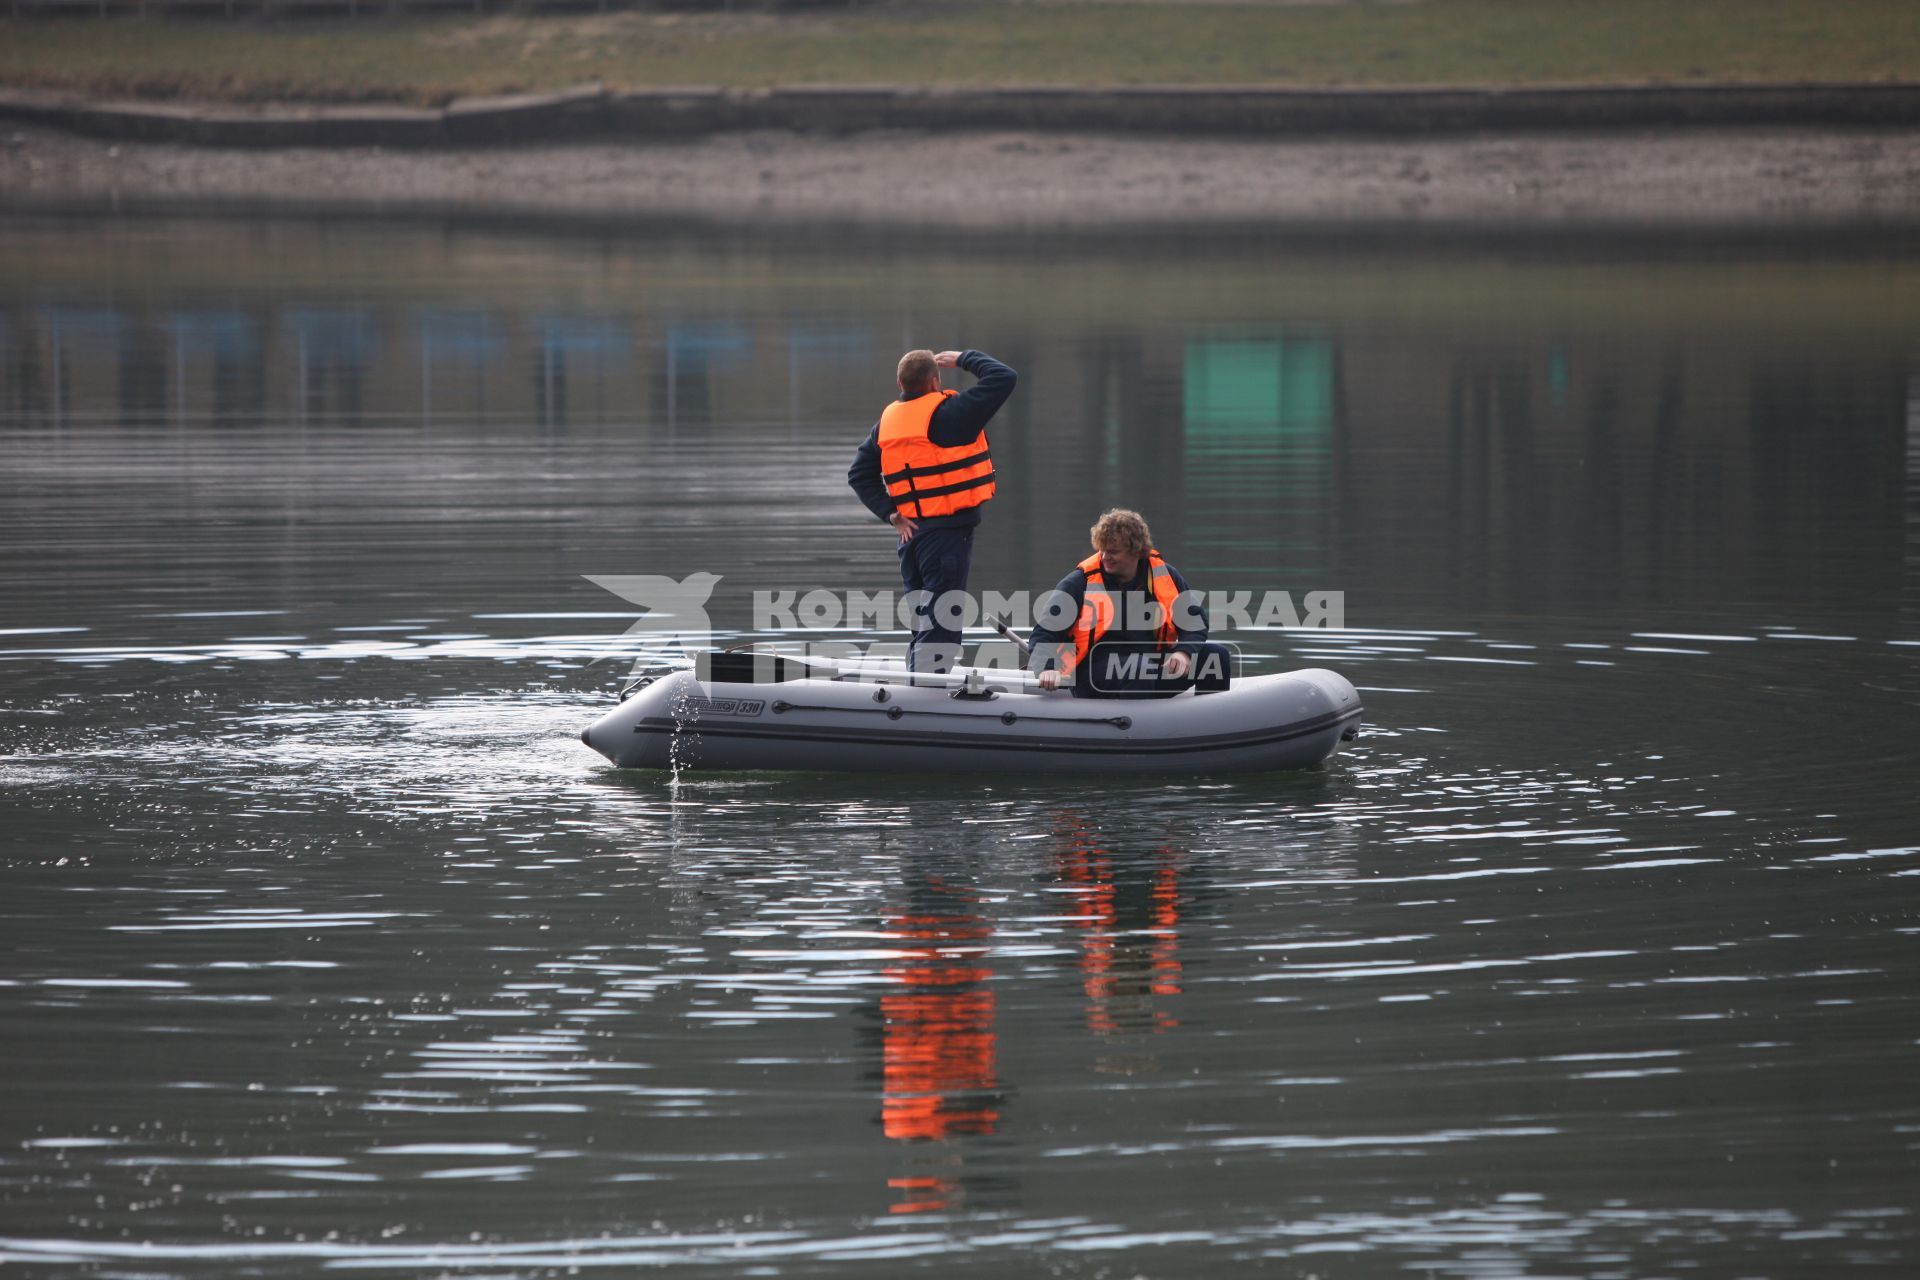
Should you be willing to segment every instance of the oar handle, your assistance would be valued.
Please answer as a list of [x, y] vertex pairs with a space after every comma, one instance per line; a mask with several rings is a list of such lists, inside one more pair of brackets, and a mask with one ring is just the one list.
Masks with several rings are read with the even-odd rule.
[[1014, 643], [1022, 657], [1026, 658], [1031, 656], [1031, 650], [1029, 642], [1023, 639], [1012, 630], [1005, 616], [1001, 615], [989, 619], [993, 627], [1000, 635]]

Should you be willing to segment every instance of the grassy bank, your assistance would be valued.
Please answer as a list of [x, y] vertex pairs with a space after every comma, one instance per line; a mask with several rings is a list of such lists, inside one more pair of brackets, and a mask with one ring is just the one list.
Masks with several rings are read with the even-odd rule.
[[560, 87], [598, 80], [614, 88], [668, 85], [885, 84], [1511, 85], [1609, 83], [1920, 80], [1920, 5], [1911, 0], [1413, 0], [1409, 3], [1249, 4], [1001, 0], [937, 5], [894, 0], [867, 8], [805, 13], [642, 13], [225, 23], [152, 19], [0, 21], [0, 83], [111, 96], [221, 101], [387, 101], [435, 104], [460, 96]]

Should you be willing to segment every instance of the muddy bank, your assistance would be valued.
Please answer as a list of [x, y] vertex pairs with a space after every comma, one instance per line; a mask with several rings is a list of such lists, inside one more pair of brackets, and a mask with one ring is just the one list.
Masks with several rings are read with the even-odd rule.
[[207, 206], [688, 217], [713, 220], [839, 221], [963, 227], [1230, 222], [1496, 222], [1521, 224], [1920, 225], [1920, 130], [1713, 129], [1279, 141], [1121, 137], [1104, 134], [887, 131], [837, 137], [763, 130], [679, 141], [407, 151], [328, 147], [245, 151], [86, 139], [42, 128], [11, 129], [0, 152], [0, 208]]

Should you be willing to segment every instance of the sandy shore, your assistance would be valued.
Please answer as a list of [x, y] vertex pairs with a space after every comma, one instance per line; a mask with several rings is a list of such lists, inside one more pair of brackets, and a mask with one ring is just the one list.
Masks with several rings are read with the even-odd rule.
[[452, 211], [700, 218], [719, 221], [829, 221], [965, 227], [1039, 227], [1135, 223], [1254, 222], [1484, 223], [1755, 226], [1920, 224], [1920, 130], [1745, 129], [1433, 138], [1263, 141], [1014, 133], [869, 133], [844, 137], [765, 131], [643, 145], [610, 143], [406, 152], [375, 148], [248, 151], [94, 141], [34, 127], [8, 130], [0, 154], [0, 207], [158, 207], [182, 204], [371, 211]]

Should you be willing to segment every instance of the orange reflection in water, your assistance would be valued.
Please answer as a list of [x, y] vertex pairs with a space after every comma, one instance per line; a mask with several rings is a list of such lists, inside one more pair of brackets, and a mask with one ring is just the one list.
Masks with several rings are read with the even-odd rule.
[[[987, 986], [992, 974], [982, 961], [992, 929], [979, 911], [974, 893], [929, 876], [908, 909], [885, 918], [885, 931], [901, 958], [884, 970], [893, 985], [880, 999], [883, 1071], [882, 1126], [889, 1139], [933, 1143], [958, 1136], [992, 1134], [999, 1123], [995, 994]], [[887, 1185], [900, 1197], [889, 1209], [896, 1215], [946, 1210], [961, 1197], [961, 1180], [944, 1169], [890, 1178]], [[950, 1151], [940, 1159], [956, 1162], [959, 1153]]]
[[935, 1140], [959, 1134], [992, 1134], [999, 1120], [998, 1108], [981, 1095], [996, 1089], [995, 995], [985, 986], [992, 974], [980, 961], [991, 929], [965, 895], [948, 892], [959, 910], [889, 916], [885, 936], [894, 939], [903, 958], [884, 972], [897, 986], [880, 1001], [883, 1032], [883, 1129], [889, 1138]]
[[1181, 995], [1182, 964], [1179, 955], [1179, 931], [1185, 854], [1171, 843], [1155, 848], [1143, 902], [1138, 881], [1123, 883], [1116, 874], [1115, 859], [1085, 816], [1065, 812], [1056, 818], [1056, 869], [1061, 881], [1075, 889], [1072, 916], [1081, 934], [1081, 971], [1089, 1029], [1100, 1035], [1145, 1031], [1158, 1035], [1180, 1024], [1158, 999]]
[[958, 1186], [953, 1179], [925, 1176], [921, 1177], [897, 1177], [888, 1179], [888, 1186], [902, 1194], [902, 1199], [889, 1207], [889, 1212], [894, 1215], [937, 1211], [947, 1209]]

